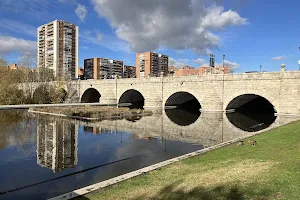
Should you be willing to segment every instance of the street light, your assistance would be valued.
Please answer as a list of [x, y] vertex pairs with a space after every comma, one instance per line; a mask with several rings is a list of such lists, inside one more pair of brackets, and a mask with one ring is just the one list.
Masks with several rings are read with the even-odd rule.
[[[299, 67], [299, 72], [300, 70], [300, 60], [298, 61]], [[300, 48], [299, 46], [299, 50], [300, 52]]]
[[224, 71], [224, 66], [225, 54], [223, 54], [223, 74], [225, 70]]
[[262, 65], [260, 65], [260, 72], [262, 72]]

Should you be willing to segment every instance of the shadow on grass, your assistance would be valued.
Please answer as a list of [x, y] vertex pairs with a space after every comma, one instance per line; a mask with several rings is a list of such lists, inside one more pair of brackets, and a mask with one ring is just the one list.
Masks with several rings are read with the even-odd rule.
[[[190, 190], [186, 191], [182, 189], [178, 189], [177, 187], [182, 181], [178, 181], [164, 188], [153, 196], [150, 192], [146, 197], [142, 195], [137, 197], [133, 197], [125, 196], [133, 200], [142, 200], [146, 199], [157, 200], [244, 200], [249, 199], [266, 200], [281, 199], [274, 195], [271, 190], [264, 188], [265, 189], [260, 189], [256, 191], [251, 190], [251, 191], [240, 188], [238, 185], [222, 185], [214, 187], [209, 188], [201, 187], [197, 187]], [[94, 200], [98, 199], [97, 196], [101, 197], [101, 192], [96, 195], [91, 198], [91, 199], [87, 197], [83, 196], [77, 197], [76, 200]], [[117, 199], [124, 199], [123, 195], [116, 198]]]
[[[219, 186], [212, 188], [197, 187], [191, 190], [187, 191], [185, 191], [181, 189], [176, 189], [176, 186], [181, 182], [177, 182], [175, 183], [170, 185], [162, 189], [159, 193], [149, 199], [161, 199], [166, 200], [164, 199], [181, 200], [185, 199], [192, 200], [242, 200], [249, 199], [249, 195], [248, 198], [243, 191], [237, 186], [229, 186], [225, 185]], [[257, 194], [256, 194], [252, 190], [251, 195], [255, 196], [259, 199], [270, 199], [270, 191], [263, 191]], [[141, 200], [146, 198], [142, 196], [138, 197], [133, 199], [137, 200]]]

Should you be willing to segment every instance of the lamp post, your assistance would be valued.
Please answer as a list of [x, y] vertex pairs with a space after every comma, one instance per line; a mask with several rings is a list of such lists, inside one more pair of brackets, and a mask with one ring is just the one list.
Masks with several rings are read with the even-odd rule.
[[260, 72], [262, 72], [262, 65], [260, 65]]
[[224, 72], [224, 66], [225, 54], [223, 54], [223, 74]]
[[[300, 70], [300, 59], [298, 62], [299, 68], [299, 72]], [[300, 47], [298, 48], [299, 50], [300, 52]]]
[[227, 111], [224, 111], [224, 87], [225, 89], [224, 84], [224, 79], [225, 71], [224, 66], [225, 54], [223, 54], [223, 70], [222, 68], [223, 74], [222, 89], [222, 111], [223, 109], [222, 116], [222, 142], [224, 141], [224, 137], [223, 133], [224, 131], [223, 132], [224, 121], [223, 123], [224, 119], [224, 115], [226, 114], [223, 114]]

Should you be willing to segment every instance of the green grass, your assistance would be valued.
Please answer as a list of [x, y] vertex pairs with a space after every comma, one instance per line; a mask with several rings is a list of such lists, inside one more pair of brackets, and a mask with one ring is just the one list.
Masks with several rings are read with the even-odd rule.
[[107, 200], [126, 199], [186, 199], [221, 200], [226, 199], [231, 200], [255, 199], [259, 200], [272, 199], [288, 199], [295, 200], [300, 199], [300, 121], [269, 131], [251, 138], [258, 142], [254, 147], [248, 144], [241, 146], [234, 144], [218, 149], [196, 157], [190, 158], [163, 168], [120, 183], [109, 187], [105, 189], [90, 193], [76, 199], [103, 199]]

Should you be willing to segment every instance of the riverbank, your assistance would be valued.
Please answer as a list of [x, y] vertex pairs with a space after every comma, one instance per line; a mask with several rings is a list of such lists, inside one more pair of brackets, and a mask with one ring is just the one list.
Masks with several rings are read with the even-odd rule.
[[241, 147], [234, 144], [218, 149], [214, 150], [203, 155], [187, 159], [126, 181], [122, 182], [99, 191], [90, 193], [77, 199], [138, 199], [244, 199], [298, 199], [300, 196], [300, 161], [299, 157], [300, 147], [300, 121], [265, 132], [265, 133], [255, 136], [246, 140], [257, 140], [256, 145], [251, 145], [247, 143]]
[[65, 117], [76, 119], [87, 120], [92, 120], [121, 119], [125, 118], [130, 120], [132, 119], [133, 120], [137, 117], [144, 116], [148, 116], [152, 115], [152, 111], [145, 110], [139, 109], [131, 109], [123, 107], [99, 106], [85, 106], [81, 107], [64, 107], [54, 108], [33, 108], [29, 109], [29, 112], [50, 115]]

